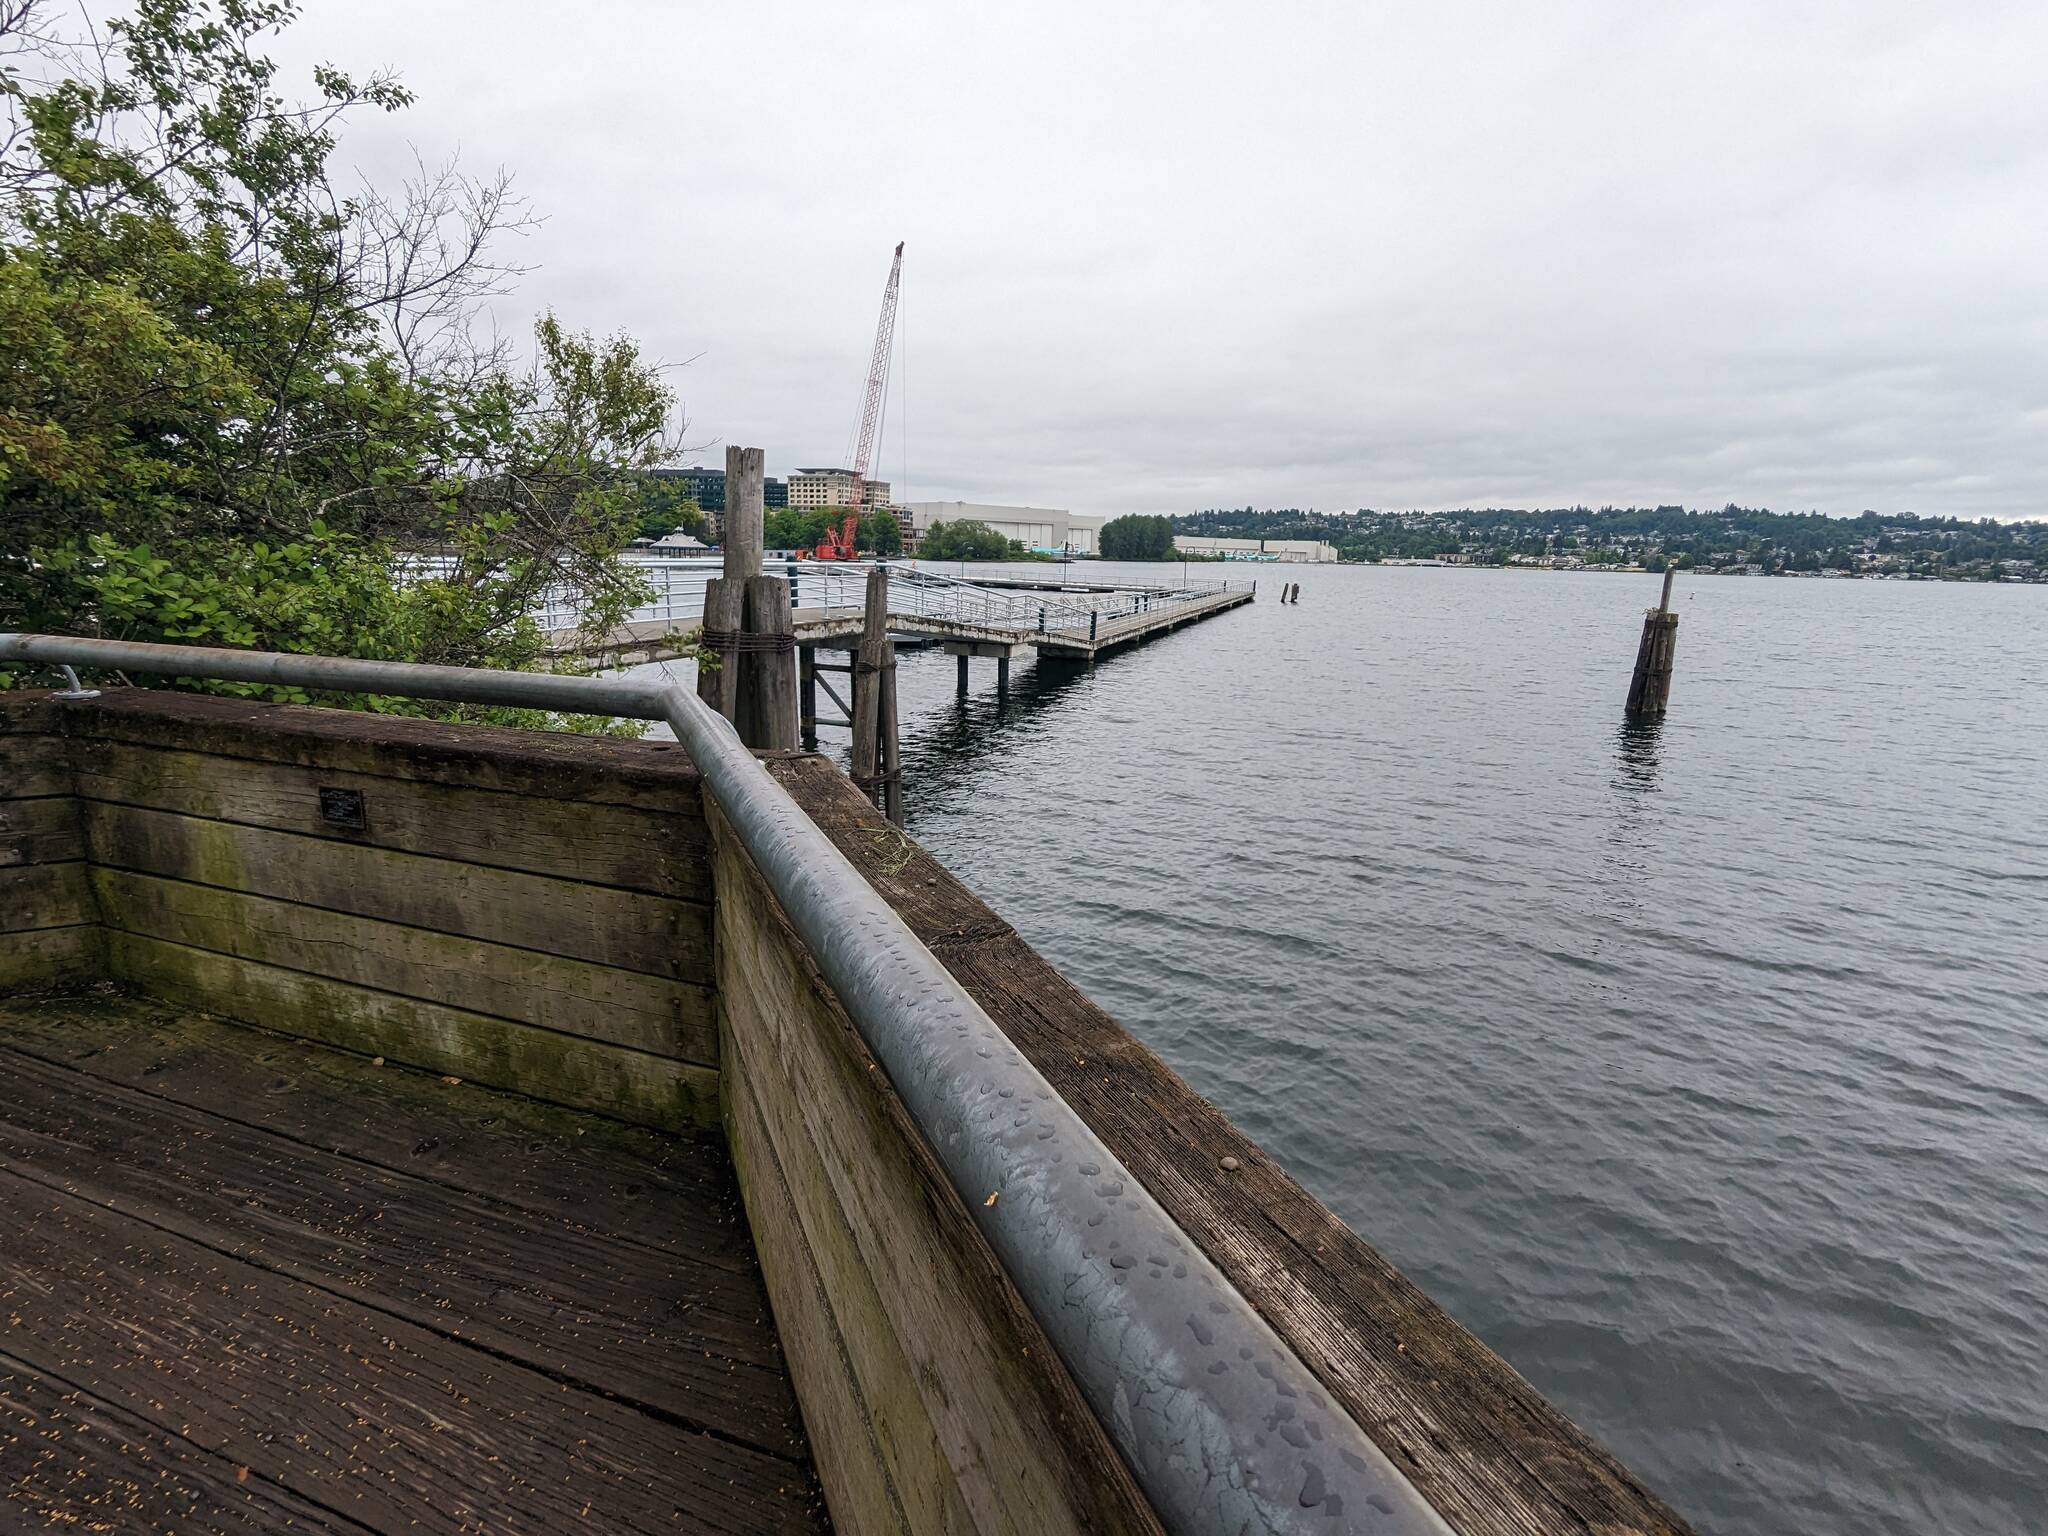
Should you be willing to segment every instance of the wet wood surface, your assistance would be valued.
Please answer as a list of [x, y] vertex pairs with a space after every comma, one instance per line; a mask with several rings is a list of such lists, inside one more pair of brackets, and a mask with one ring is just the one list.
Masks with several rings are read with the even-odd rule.
[[819, 757], [791, 754], [767, 759], [771, 771], [1041, 1072], [1204, 1250], [1461, 1536], [1684, 1536], [1692, 1528], [1614, 1458], [1345, 1224], [1149, 1050], [1074, 986], [948, 871], [879, 814], [837, 769]]
[[0, 1528], [419, 1531], [622, 1529], [793, 1532], [826, 1528], [783, 1363], [725, 1154], [715, 1140], [665, 1136], [200, 1019], [150, 1000], [98, 996], [0, 1005], [0, 1368]]
[[[846, 1529], [981, 1533], [985, 1536], [1159, 1535], [1157, 1520], [1041, 1330], [748, 858], [714, 815], [714, 860], [720, 883], [720, 968], [729, 1131], [780, 1322], [815, 1341], [795, 1363], [829, 1493]], [[840, 1373], [810, 1355], [827, 1341], [847, 1368]]]

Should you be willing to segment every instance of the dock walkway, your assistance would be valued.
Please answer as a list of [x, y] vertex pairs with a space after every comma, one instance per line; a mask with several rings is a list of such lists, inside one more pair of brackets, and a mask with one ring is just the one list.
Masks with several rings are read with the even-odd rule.
[[0, 1525], [20, 1530], [83, 1514], [117, 1530], [458, 1532], [603, 1528], [796, 1533], [828, 1529], [729, 1161], [716, 1139], [665, 1135], [183, 1013], [158, 1001], [106, 996], [0, 1005], [0, 1418]]
[[[1087, 589], [1088, 606], [1037, 598], [1034, 589], [935, 581], [926, 573], [908, 571], [891, 585], [889, 631], [893, 638], [939, 643], [962, 654], [1009, 657], [1035, 650], [1042, 656], [1089, 662], [1110, 651], [1253, 602], [1251, 587], [1205, 591]], [[682, 614], [627, 620], [596, 642], [564, 632], [555, 636], [556, 649], [598, 659], [607, 669], [670, 660], [692, 651], [701, 635], [701, 607]], [[796, 645], [852, 648], [862, 631], [864, 567], [847, 573], [810, 574], [795, 581], [794, 638]], [[1103, 594], [1116, 600], [1110, 607], [1099, 606]]]

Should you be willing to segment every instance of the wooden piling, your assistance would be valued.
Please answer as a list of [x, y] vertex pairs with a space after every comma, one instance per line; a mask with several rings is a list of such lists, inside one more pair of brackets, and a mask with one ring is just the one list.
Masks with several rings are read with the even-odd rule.
[[728, 446], [726, 453], [725, 497], [726, 501], [723, 542], [724, 574], [728, 581], [762, 575], [765, 532], [765, 457], [763, 449]]
[[[818, 744], [816, 645], [799, 646], [798, 695], [799, 736], [802, 750], [815, 751]], [[794, 583], [792, 583], [792, 602], [794, 607]]]
[[697, 694], [730, 721], [735, 719], [738, 693], [737, 637], [742, 625], [744, 602], [744, 582], [716, 577], [707, 579], [700, 642], [710, 658], [700, 662], [697, 675]]
[[883, 807], [886, 817], [899, 828], [903, 822], [902, 789], [899, 752], [896, 661], [892, 642], [884, 635], [884, 665], [880, 675], [879, 702], [880, 749], [878, 753]]
[[783, 578], [757, 574], [745, 581], [745, 638], [740, 655], [741, 687], [735, 722], [742, 741], [751, 748], [769, 750], [795, 750], [799, 733], [796, 667], [789, 586]]
[[1646, 615], [1625, 707], [1628, 715], [1638, 718], [1659, 717], [1666, 711], [1672, 679], [1678, 616], [1669, 606], [1676, 567], [1667, 563], [1659, 606]]
[[970, 680], [969, 657], [964, 651], [956, 657], [957, 665], [957, 694], [964, 698], [969, 692]]
[[854, 659], [851, 764], [853, 781], [880, 806], [884, 798], [877, 792], [882, 782], [883, 737], [882, 710], [884, 702], [883, 673], [890, 660], [887, 624], [887, 568], [879, 566], [869, 573], [862, 637]]
[[729, 445], [726, 456], [726, 498], [723, 576], [719, 594], [721, 623], [713, 625], [708, 589], [705, 628], [708, 636], [732, 633], [731, 650], [722, 669], [731, 675], [723, 686], [727, 712], [745, 744], [758, 749], [795, 749], [799, 731], [790, 586], [783, 579], [764, 576], [764, 451]]

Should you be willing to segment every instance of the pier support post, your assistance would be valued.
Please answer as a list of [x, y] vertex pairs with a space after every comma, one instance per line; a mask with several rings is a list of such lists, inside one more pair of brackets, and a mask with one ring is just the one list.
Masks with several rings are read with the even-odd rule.
[[964, 697], [969, 693], [969, 656], [963, 652], [956, 658], [957, 664], [957, 692], [959, 696]]
[[1672, 678], [1678, 615], [1669, 608], [1676, 567], [1667, 562], [1659, 607], [1646, 615], [1626, 703], [1626, 713], [1633, 718], [1654, 718], [1662, 716], [1666, 711]]
[[720, 588], [721, 619], [731, 617], [732, 625], [712, 626], [711, 597], [707, 590], [706, 635], [731, 634], [731, 649], [721, 670], [732, 674], [725, 684], [728, 712], [744, 744], [757, 749], [794, 750], [799, 730], [790, 582], [764, 575], [764, 451], [758, 448], [728, 446], [726, 456], [726, 500], [723, 577]]
[[901, 790], [897, 745], [895, 658], [888, 631], [888, 567], [880, 565], [869, 573], [862, 637], [854, 659], [851, 763], [853, 780], [895, 823], [901, 823]]
[[997, 689], [999, 694], [1007, 694], [1010, 683], [1010, 658], [1006, 655], [997, 658]]
[[735, 719], [738, 690], [737, 638], [743, 622], [744, 581], [714, 577], [707, 580], [703, 608], [700, 643], [711, 659], [700, 662], [697, 677], [697, 695], [730, 721]]
[[743, 687], [735, 723], [744, 744], [759, 750], [795, 750], [799, 732], [795, 647], [789, 586], [783, 578], [763, 575], [749, 578], [745, 584], [745, 649], [741, 650]]
[[800, 744], [803, 750], [816, 751], [818, 743], [816, 646], [806, 644], [798, 648], [798, 711]]

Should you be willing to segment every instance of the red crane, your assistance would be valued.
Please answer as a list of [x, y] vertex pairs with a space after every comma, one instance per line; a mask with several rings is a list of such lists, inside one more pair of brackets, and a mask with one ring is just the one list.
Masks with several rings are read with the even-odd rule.
[[884, 401], [893, 345], [893, 336], [904, 245], [898, 242], [885, 288], [865, 391], [857, 447], [852, 469], [854, 512], [862, 511], [865, 500], [865, 484]]

